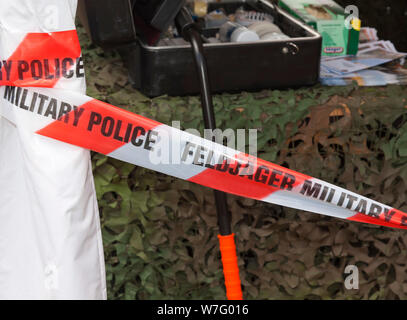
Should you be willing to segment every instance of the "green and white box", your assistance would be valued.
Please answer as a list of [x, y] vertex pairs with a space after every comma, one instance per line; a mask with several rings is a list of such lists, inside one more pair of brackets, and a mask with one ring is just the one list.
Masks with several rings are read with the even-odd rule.
[[[279, 6], [287, 11], [291, 14], [314, 28], [321, 34], [323, 39], [322, 46], [322, 55], [326, 56], [353, 55], [357, 53], [359, 40], [360, 20], [355, 17], [350, 20], [344, 8], [340, 6], [332, 0], [279, 0]], [[350, 28], [347, 27], [347, 21], [350, 21]]]

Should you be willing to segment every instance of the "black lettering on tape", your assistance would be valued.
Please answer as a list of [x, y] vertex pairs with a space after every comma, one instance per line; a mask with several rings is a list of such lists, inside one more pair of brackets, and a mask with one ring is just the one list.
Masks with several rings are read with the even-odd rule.
[[[18, 80], [23, 80], [28, 77], [29, 77], [35, 80], [46, 79], [46, 80], [59, 79], [61, 76], [61, 72], [63, 77], [68, 79], [74, 77], [81, 78], [85, 77], [83, 58], [79, 57], [74, 59], [67, 57], [60, 60], [58, 57], [52, 60], [46, 59], [41, 60], [35, 59], [31, 61], [19, 60], [14, 61], [12, 60], [4, 60], [0, 61], [0, 80], [4, 80], [6, 78], [9, 82], [12, 71], [17, 71]], [[5, 75], [3, 71], [3, 70], [5, 70]]]
[[24, 80], [24, 73], [28, 72], [29, 70], [29, 65], [26, 61], [20, 60], [18, 62], [18, 76], [19, 80]]
[[25, 89], [23, 91], [22, 97], [20, 103], [20, 108], [26, 110], [30, 109], [29, 108], [29, 106], [25, 105], [26, 100], [28, 91], [29, 90]]
[[[74, 71], [69, 69], [73, 66], [74, 63], [72, 59], [70, 58], [64, 58], [62, 61], [62, 73], [63, 77], [68, 78], [68, 79], [73, 77], [74, 73]], [[69, 67], [68, 65], [69, 63]]]
[[154, 140], [151, 138], [158, 137], [158, 133], [156, 131], [150, 130], [149, 130], [147, 134], [146, 139], [144, 146], [144, 150], [145, 149], [149, 151], [152, 151], [153, 149], [152, 144], [156, 143], [157, 140]]
[[360, 199], [360, 200], [356, 208], [355, 207], [355, 211], [363, 214], [366, 214], [367, 208], [367, 201], [363, 199]]
[[49, 80], [54, 79], [55, 76], [51, 74], [50, 73], [49, 63], [48, 59], [44, 59], [43, 63], [44, 67], [44, 73], [45, 79]]
[[358, 198], [352, 195], [349, 194], [347, 195], [348, 201], [346, 208], [351, 210], [354, 202], [358, 200]]
[[38, 80], [43, 78], [43, 71], [42, 64], [40, 60], [32, 60], [30, 66], [31, 71], [31, 75], [33, 79]]
[[216, 166], [212, 165], [212, 161], [214, 156], [214, 154], [213, 150], [209, 150], [209, 152], [205, 163], [205, 167], [207, 168], [214, 169], [215, 167]]
[[223, 155], [221, 155], [219, 160], [217, 164], [215, 166], [215, 170], [222, 172], [226, 172], [229, 168], [229, 163], [227, 157]]
[[130, 138], [130, 136], [132, 132], [133, 125], [130, 122], [127, 126], [125, 135], [124, 140], [125, 143], [128, 143]]
[[69, 119], [69, 114], [68, 114], [72, 109], [71, 105], [65, 102], [61, 102], [61, 106], [58, 115], [58, 120], [61, 121], [63, 116], [66, 115], [64, 120], [66, 124], [67, 123]]
[[109, 116], [105, 116], [107, 117], [104, 117], [101, 128], [101, 132], [103, 136], [109, 137], [112, 135], [114, 127], [114, 119], [111, 117]]
[[118, 120], [117, 123], [114, 134], [113, 138], [118, 141], [122, 141], [124, 140], [123, 137], [120, 136], [121, 127], [122, 125], [122, 121], [120, 120]]
[[187, 142], [184, 149], [181, 159], [182, 162], [185, 162], [190, 154], [190, 152], [197, 146], [193, 143], [189, 142]]
[[380, 214], [382, 211], [382, 207], [379, 205], [372, 203], [370, 207], [370, 209], [368, 215], [373, 217], [375, 218], [379, 218]]
[[269, 176], [270, 171], [269, 168], [268, 168], [264, 166], [259, 166], [256, 171], [254, 178], [255, 181], [258, 182], [265, 184], [266, 183]]
[[19, 101], [20, 99], [21, 93], [23, 90], [21, 87], [17, 87], [16, 96], [14, 104], [17, 106], [19, 105]]
[[81, 107], [79, 109], [77, 106], [73, 106], [74, 110], [74, 121], [73, 126], [77, 126], [80, 118], [83, 114], [85, 110], [85, 109]]
[[385, 220], [386, 222], [390, 222], [392, 218], [396, 212], [397, 211], [387, 209], [386, 207], [384, 210], [384, 214]]
[[326, 196], [329, 189], [327, 186], [324, 186], [324, 187], [320, 195], [319, 200], [324, 200]]
[[132, 135], [131, 142], [134, 146], [138, 147], [142, 145], [143, 143], [143, 139], [139, 138], [140, 139], [137, 139], [139, 135], [144, 136], [145, 134], [146, 133], [144, 128], [139, 126], [136, 126], [134, 130]]
[[331, 203], [335, 194], [336, 191], [334, 191], [336, 190], [331, 188], [330, 192], [327, 199], [326, 198], [326, 202]]
[[90, 117], [87, 130], [90, 131], [94, 130], [93, 129], [94, 125], [100, 125], [102, 121], [102, 117], [99, 113], [92, 111]]
[[254, 167], [252, 163], [249, 159], [249, 162], [244, 164], [241, 169], [239, 173], [240, 176], [245, 177], [246, 177], [252, 180], [253, 178], [254, 171]]
[[35, 107], [38, 95], [38, 93], [36, 92], [34, 92], [33, 95], [30, 106], [29, 111], [32, 112], [33, 112]]
[[40, 100], [39, 106], [37, 112], [37, 113], [41, 115], [42, 113], [43, 108], [46, 100], [50, 99], [49, 98], [48, 96], [42, 94], [38, 94], [38, 96]]
[[275, 185], [274, 182], [278, 182], [277, 183], [281, 180], [276, 176], [281, 176], [283, 173], [281, 171], [273, 169], [268, 182], [268, 185], [275, 187], [278, 187], [278, 185]]
[[83, 78], [85, 75], [84, 70], [84, 66], [82, 57], [80, 57], [76, 59], [76, 77], [79, 78]]
[[342, 192], [339, 200], [337, 204], [337, 206], [341, 206], [340, 207], [343, 205], [346, 195], [346, 193]]
[[51, 98], [51, 99], [48, 105], [46, 112], [44, 114], [45, 117], [49, 117], [47, 116], [52, 115], [52, 118], [56, 120], [57, 118], [57, 100], [55, 98]]
[[202, 146], [198, 145], [196, 150], [193, 162], [194, 165], [203, 166], [204, 164], [204, 163], [200, 161], [205, 159], [205, 154], [201, 152], [203, 151], [204, 153], [206, 150], [207, 149]]
[[60, 61], [59, 59], [55, 59], [55, 78], [58, 79], [59, 79], [61, 75], [60, 72]]
[[5, 99], [11, 103], [13, 104], [14, 103], [15, 95], [15, 91], [16, 87], [6, 86], [5, 88], [4, 99]]
[[12, 64], [12, 63], [11, 59], [10, 61], [3, 60], [1, 64], [1, 60], [0, 62], [0, 80], [3, 80], [3, 75], [2, 70], [4, 69], [6, 73], [6, 80], [8, 81], [10, 80], [10, 76]]
[[302, 190], [299, 192], [302, 194], [311, 197], [317, 198], [320, 192], [322, 186], [320, 185], [322, 184], [316, 183], [312, 184], [312, 182], [308, 180], [305, 180], [303, 184]]
[[284, 190], [284, 189], [288, 189], [286, 190], [291, 191], [293, 188], [296, 181], [296, 180], [295, 176], [287, 173], [285, 173], [281, 184], [280, 188]]
[[241, 167], [242, 165], [242, 163], [238, 161], [236, 161], [236, 165], [234, 166], [235, 167], [231, 166], [228, 171], [230, 173], [228, 174], [234, 175], [238, 175]]
[[3, 66], [6, 72], [6, 80], [8, 80], [9, 82], [10, 78], [11, 71], [12, 65], [12, 61], [3, 61]]

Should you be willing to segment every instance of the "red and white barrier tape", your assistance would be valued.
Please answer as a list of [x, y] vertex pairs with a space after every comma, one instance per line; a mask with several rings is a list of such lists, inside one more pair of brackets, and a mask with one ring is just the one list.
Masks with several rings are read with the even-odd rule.
[[10, 33], [6, 32], [1, 34], [1, 42], [8, 45], [3, 45], [2, 52], [5, 59], [0, 59], [0, 85], [8, 85], [30, 87], [57, 87], [74, 90], [72, 84], [81, 84], [77, 80], [85, 76], [83, 63], [81, 55], [81, 49], [76, 30], [68, 30], [48, 33]]
[[81, 94], [64, 90], [44, 88], [27, 88], [3, 86], [0, 89], [1, 115], [12, 120], [27, 123], [32, 131], [40, 135], [105, 154], [111, 157], [215, 189], [245, 197], [289, 207], [350, 220], [398, 228], [407, 229], [407, 214], [401, 211], [323, 181], [245, 154], [124, 110]]
[[41, 135], [101, 153], [117, 159], [219, 190], [245, 197], [330, 216], [361, 222], [406, 229], [407, 225], [407, 214], [395, 209], [334, 185], [242, 153], [220, 145], [72, 91], [62, 90], [57, 88], [72, 89], [81, 82], [70, 80], [84, 78], [84, 72], [79, 41], [75, 29], [59, 32], [18, 34], [6, 33], [1, 41], [7, 41], [6, 59], [0, 59], [0, 114], [16, 123], [23, 123], [28, 129]]

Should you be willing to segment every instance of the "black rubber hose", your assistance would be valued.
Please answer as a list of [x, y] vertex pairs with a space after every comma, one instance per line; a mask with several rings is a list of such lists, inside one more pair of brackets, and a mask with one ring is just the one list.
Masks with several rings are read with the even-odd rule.
[[[199, 78], [201, 87], [201, 100], [204, 120], [205, 128], [213, 130], [216, 129], [216, 121], [215, 119], [213, 103], [207, 68], [206, 60], [204, 56], [204, 52], [201, 38], [199, 32], [193, 27], [190, 24], [188, 28], [183, 28], [183, 34], [186, 39], [190, 41]], [[225, 193], [220, 191], [214, 190], [215, 201], [218, 219], [219, 231], [222, 236], [228, 235], [232, 234], [231, 223], [231, 219], [227, 204], [227, 198]]]

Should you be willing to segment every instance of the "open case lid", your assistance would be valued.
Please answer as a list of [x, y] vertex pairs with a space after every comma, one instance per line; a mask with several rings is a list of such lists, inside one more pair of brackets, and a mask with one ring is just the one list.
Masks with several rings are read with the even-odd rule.
[[142, 40], [151, 45], [155, 44], [159, 39], [162, 32], [166, 31], [169, 25], [173, 22], [175, 17], [187, 0], [83, 0], [79, 0], [79, 13], [82, 22], [85, 26], [91, 37], [94, 43], [104, 48], [112, 48], [132, 42], [136, 39], [136, 33]]

